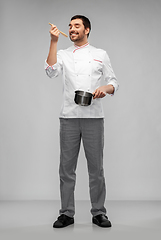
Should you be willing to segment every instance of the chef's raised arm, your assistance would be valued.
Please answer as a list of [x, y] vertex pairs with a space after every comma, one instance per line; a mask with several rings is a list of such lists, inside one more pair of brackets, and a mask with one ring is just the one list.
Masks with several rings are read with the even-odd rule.
[[59, 31], [56, 26], [52, 24], [52, 25], [49, 32], [50, 32], [51, 39], [49, 53], [46, 61], [45, 62], [45, 67], [46, 73], [50, 78], [57, 77], [60, 73], [61, 71], [62, 61], [60, 56], [58, 52], [57, 54], [57, 44], [59, 37], [60, 32]]
[[107, 85], [112, 85], [114, 88], [114, 93], [111, 95], [115, 95], [113, 94], [118, 90], [119, 86], [119, 84], [116, 77], [111, 65], [111, 63], [109, 57], [105, 51], [103, 63], [103, 75], [104, 79], [107, 83]]

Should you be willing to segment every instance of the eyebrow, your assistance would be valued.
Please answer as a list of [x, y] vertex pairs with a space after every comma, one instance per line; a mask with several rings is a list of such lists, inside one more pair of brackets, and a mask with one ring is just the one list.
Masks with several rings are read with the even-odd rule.
[[[77, 26], [81, 26], [80, 25], [79, 23], [75, 23], [74, 25], [73, 23], [73, 25]], [[71, 23], [70, 25], [69, 23], [69, 27], [72, 26], [72, 25]]]

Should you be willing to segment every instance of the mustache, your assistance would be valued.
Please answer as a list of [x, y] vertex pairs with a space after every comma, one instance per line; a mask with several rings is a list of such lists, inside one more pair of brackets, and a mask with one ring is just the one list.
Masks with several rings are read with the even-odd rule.
[[72, 31], [71, 31], [70, 35], [73, 34], [78, 34], [78, 32]]

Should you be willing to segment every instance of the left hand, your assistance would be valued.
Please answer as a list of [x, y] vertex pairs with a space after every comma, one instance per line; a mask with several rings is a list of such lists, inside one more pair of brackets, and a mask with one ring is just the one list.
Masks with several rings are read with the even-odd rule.
[[102, 86], [98, 88], [93, 92], [94, 97], [93, 98], [93, 99], [100, 98], [102, 98], [106, 96], [106, 86]]

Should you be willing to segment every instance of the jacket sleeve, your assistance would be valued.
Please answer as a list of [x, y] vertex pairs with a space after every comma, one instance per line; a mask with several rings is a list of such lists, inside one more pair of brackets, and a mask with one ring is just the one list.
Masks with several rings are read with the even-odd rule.
[[45, 60], [44, 68], [45, 68], [46, 73], [50, 78], [54, 78], [60, 75], [62, 72], [63, 67], [62, 66], [62, 60], [61, 56], [60, 51], [58, 51], [57, 56], [57, 63], [53, 65], [52, 66], [48, 65], [47, 60]]
[[111, 65], [111, 63], [109, 57], [105, 51], [103, 62], [103, 73], [104, 79], [107, 83], [107, 85], [113, 85], [114, 89], [114, 93], [110, 95], [114, 95], [117, 90], [118, 90], [119, 86], [119, 84], [116, 77]]

